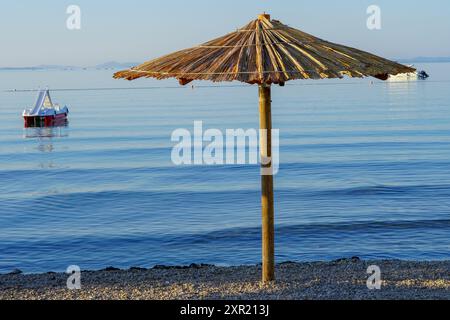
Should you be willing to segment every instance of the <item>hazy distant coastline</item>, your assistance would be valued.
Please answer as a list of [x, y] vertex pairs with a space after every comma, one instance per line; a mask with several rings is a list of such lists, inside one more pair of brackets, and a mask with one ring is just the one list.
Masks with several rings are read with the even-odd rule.
[[415, 57], [417, 58], [403, 59], [393, 59], [401, 63], [446, 63], [450, 62], [450, 57]]
[[17, 70], [91, 70], [95, 69], [99, 70], [122, 69], [129, 68], [141, 64], [138, 62], [123, 62], [125, 63], [119, 62], [111, 61], [107, 62], [93, 66], [82, 66], [60, 65], [45, 65], [29, 66], [7, 67], [0, 67], [0, 70], [7, 70], [5, 71], [12, 70], [10, 71]]
[[[140, 64], [140, 62], [122, 62], [110, 61], [104, 63], [92, 66], [81, 66], [59, 65], [46, 65], [28, 66], [6, 67], [0, 67], [0, 70], [6, 71], [9, 70], [68, 70], [101, 70], [126, 69]], [[426, 57], [406, 58], [392, 59], [404, 64], [425, 63], [450, 63], [450, 56], [448, 57]]]

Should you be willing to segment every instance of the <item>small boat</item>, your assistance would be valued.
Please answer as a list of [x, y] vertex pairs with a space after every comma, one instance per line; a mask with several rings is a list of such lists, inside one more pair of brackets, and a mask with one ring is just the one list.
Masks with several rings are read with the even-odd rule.
[[[395, 75], [390, 75], [388, 79], [388, 81], [410, 81], [421, 80], [425, 80], [430, 77], [429, 76], [423, 69], [422, 71], [418, 71], [414, 72], [401, 74]], [[413, 65], [409, 65], [409, 67], [414, 67]]]
[[43, 127], [61, 125], [67, 123], [67, 118], [69, 111], [67, 105], [62, 108], [57, 104], [53, 104], [50, 96], [49, 89], [39, 90], [35, 105], [31, 108], [23, 110], [23, 115], [25, 127]]
[[420, 80], [424, 80], [430, 77], [426, 71], [422, 70], [422, 71], [417, 72], [418, 79]]

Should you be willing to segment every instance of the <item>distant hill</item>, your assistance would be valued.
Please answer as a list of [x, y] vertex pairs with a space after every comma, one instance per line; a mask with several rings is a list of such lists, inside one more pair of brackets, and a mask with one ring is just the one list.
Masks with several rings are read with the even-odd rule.
[[112, 61], [104, 63], [94, 66], [94, 68], [99, 69], [124, 69], [131, 68], [131, 67], [139, 65], [141, 63], [135, 62], [127, 62], [123, 63], [114, 61]]
[[415, 57], [417, 58], [403, 59], [398, 59], [396, 60], [402, 63], [449, 63], [450, 61], [450, 57]]
[[[0, 70], [6, 71], [9, 70], [76, 70], [109, 69], [126, 69], [141, 64], [138, 62], [122, 62], [111, 61], [93, 66], [87, 66], [83, 67], [79, 66], [59, 65], [41, 65], [26, 67], [0, 67]], [[448, 57], [426, 57], [406, 58], [392, 59], [404, 64], [423, 63], [450, 63], [450, 56]]]
[[137, 62], [127, 62], [123, 63], [119, 62], [112, 61], [104, 63], [98, 65], [92, 66], [83, 67], [79, 66], [55, 65], [43, 65], [20, 67], [0, 67], [0, 70], [6, 71], [9, 70], [77, 70], [100, 69], [125, 69], [141, 64]]
[[36, 65], [38, 66], [22, 67], [0, 67], [0, 70], [74, 70], [81, 69], [81, 67], [75, 66], [52, 65]]
[[80, 67], [76, 66], [57, 65], [56, 65], [39, 65], [35, 67], [31, 67], [34, 68], [44, 70], [59, 70], [64, 69], [62, 70], [75, 69], [80, 69]]

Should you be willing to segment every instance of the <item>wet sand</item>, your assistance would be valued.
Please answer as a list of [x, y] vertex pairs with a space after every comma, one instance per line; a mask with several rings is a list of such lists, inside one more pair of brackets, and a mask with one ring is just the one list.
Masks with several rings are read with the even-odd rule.
[[[63, 273], [29, 274], [0, 274], [0, 299], [183, 299], [335, 299], [356, 300], [367, 299], [450, 299], [450, 261], [436, 262], [412, 262], [392, 260], [378, 261], [363, 261], [355, 259], [341, 259], [333, 262], [295, 263], [288, 262], [277, 265], [277, 281], [265, 285], [259, 282], [260, 266], [219, 267], [208, 265], [192, 265], [188, 267], [173, 267], [157, 266], [151, 269], [131, 268], [127, 270], [120, 270], [113, 268], [97, 271], [81, 271], [81, 290], [69, 290], [66, 286], [68, 275]], [[381, 290], [368, 290], [367, 285], [368, 274], [366, 269], [372, 264], [381, 267]]]

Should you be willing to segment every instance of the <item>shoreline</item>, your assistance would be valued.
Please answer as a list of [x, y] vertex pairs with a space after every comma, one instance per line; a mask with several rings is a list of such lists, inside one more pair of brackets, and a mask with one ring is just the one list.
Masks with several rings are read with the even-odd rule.
[[[20, 274], [0, 274], [0, 300], [13, 299], [73, 300], [134, 299], [162, 300], [173, 299], [179, 300], [224, 299], [281, 299], [285, 300], [304, 299], [313, 299], [326, 300], [330, 299], [347, 300], [386, 299], [450, 299], [450, 261], [418, 261], [384, 260], [363, 261], [355, 257], [348, 259], [341, 259], [329, 262], [284, 262], [276, 265], [277, 280], [269, 284], [261, 284], [260, 279], [261, 265], [221, 267], [204, 264], [192, 264], [188, 266], [156, 266], [150, 269], [132, 267], [126, 271], [111, 267], [96, 271], [81, 271], [81, 290], [69, 290], [66, 285], [69, 275], [64, 273]], [[381, 289], [368, 290], [367, 279], [371, 276], [367, 272], [367, 268], [372, 265], [379, 266], [381, 273]]]

